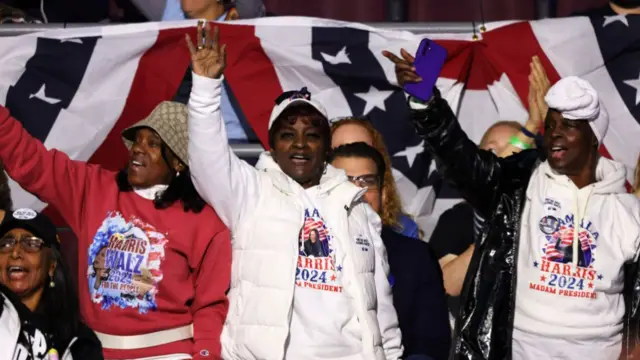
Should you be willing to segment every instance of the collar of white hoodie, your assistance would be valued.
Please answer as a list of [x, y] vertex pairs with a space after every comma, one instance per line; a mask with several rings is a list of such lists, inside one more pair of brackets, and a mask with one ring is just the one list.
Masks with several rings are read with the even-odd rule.
[[[283, 192], [290, 194], [298, 194], [303, 189], [300, 185], [284, 173], [268, 151], [262, 153], [255, 167], [261, 171], [267, 171], [272, 173], [272, 178], [276, 187]], [[318, 195], [326, 195], [329, 191], [342, 184], [349, 181], [344, 170], [336, 168], [326, 163], [324, 172], [320, 180], [317, 191]], [[358, 188], [358, 192], [354, 197], [354, 201], [360, 198], [367, 190]]]
[[[596, 168], [596, 183], [589, 185], [593, 187], [593, 192], [598, 194], [617, 193], [625, 193], [626, 169], [624, 165], [609, 159], [600, 156]], [[543, 171], [544, 175], [559, 184], [569, 187], [578, 189], [568, 176], [559, 174], [549, 166], [548, 162], [544, 161], [540, 166]]]
[[533, 198], [534, 188], [541, 194], [545, 195], [549, 180], [554, 185], [562, 186], [572, 193], [572, 210], [574, 214], [573, 251], [573, 264], [577, 266], [578, 256], [579, 239], [580, 225], [585, 214], [588, 202], [590, 197], [595, 194], [606, 194], [625, 193], [626, 170], [625, 165], [600, 156], [596, 169], [596, 182], [579, 190], [568, 176], [560, 174], [551, 168], [547, 161], [540, 164], [539, 168], [534, 171], [531, 184], [527, 191], [527, 197], [530, 202], [539, 200]]

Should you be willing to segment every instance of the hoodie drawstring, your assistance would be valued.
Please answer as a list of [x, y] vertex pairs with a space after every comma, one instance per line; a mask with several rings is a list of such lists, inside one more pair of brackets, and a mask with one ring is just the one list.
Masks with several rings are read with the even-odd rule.
[[[573, 185], [574, 191], [574, 200], [573, 204], [574, 222], [573, 240], [572, 247], [572, 263], [576, 268], [578, 265], [578, 261], [579, 249], [578, 247], [582, 245], [580, 241], [579, 236], [581, 230], [581, 226], [582, 220], [585, 214], [587, 205], [590, 197], [592, 195], [594, 187], [592, 186], [588, 186], [582, 189], [578, 189]], [[580, 192], [581, 190], [586, 192], [585, 201], [580, 204]]]

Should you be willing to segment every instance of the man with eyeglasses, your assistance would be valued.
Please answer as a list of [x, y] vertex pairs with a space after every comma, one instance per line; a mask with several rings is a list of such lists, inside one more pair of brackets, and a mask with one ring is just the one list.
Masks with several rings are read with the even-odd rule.
[[[387, 250], [390, 268], [389, 280], [392, 286], [393, 297], [401, 331], [403, 335], [404, 357], [409, 360], [438, 360], [447, 358], [450, 344], [450, 330], [447, 312], [447, 305], [442, 274], [435, 255], [428, 244], [418, 239], [407, 237], [398, 233], [392, 227], [384, 226], [381, 236]], [[381, 193], [385, 163], [382, 154], [374, 148], [363, 142], [356, 142], [339, 146], [333, 150], [330, 160], [331, 165], [345, 171], [349, 180], [358, 187], [366, 188], [364, 198], [379, 215], [383, 209]]]

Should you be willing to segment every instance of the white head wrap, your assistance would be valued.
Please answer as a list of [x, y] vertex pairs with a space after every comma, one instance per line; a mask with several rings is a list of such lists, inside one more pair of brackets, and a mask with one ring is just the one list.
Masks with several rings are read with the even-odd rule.
[[588, 122], [600, 145], [606, 134], [608, 128], [609, 120], [608, 114], [597, 93], [590, 83], [576, 76], [570, 76], [561, 79], [549, 89], [545, 97], [545, 100], [550, 109], [554, 109], [560, 112], [564, 118], [574, 120], [584, 120]]

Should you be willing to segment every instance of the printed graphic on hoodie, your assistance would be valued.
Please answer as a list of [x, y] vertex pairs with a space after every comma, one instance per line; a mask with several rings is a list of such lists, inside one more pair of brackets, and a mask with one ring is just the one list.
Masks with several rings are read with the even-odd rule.
[[[595, 281], [602, 278], [594, 267], [596, 260], [597, 239], [599, 235], [592, 222], [583, 218], [580, 223], [580, 227], [577, 238], [575, 238], [575, 218], [573, 214], [568, 214], [563, 217], [547, 215], [542, 218], [539, 223], [539, 231], [546, 240], [541, 250], [541, 262], [534, 261], [533, 266], [540, 269], [540, 276], [538, 280], [530, 282], [529, 287], [531, 289], [561, 296], [596, 299]], [[574, 260], [574, 241], [577, 246], [577, 258]], [[546, 206], [551, 200], [547, 199]]]
[[27, 323], [23, 323], [21, 332], [18, 336], [16, 347], [14, 351], [13, 360], [40, 360], [53, 359], [48, 355], [51, 349], [46, 336], [38, 329]]
[[127, 220], [118, 212], [111, 212], [104, 221], [94, 237], [93, 242], [88, 251], [88, 264], [87, 274], [90, 294], [93, 302], [101, 305], [103, 309], [107, 310], [113, 307], [126, 308], [137, 308], [141, 314], [157, 308], [156, 297], [158, 286], [163, 276], [160, 270], [160, 265], [164, 258], [165, 245], [168, 241], [164, 234], [157, 232], [153, 226], [134, 217]]
[[339, 272], [342, 272], [342, 266], [335, 263], [335, 251], [333, 238], [319, 213], [317, 209], [305, 209], [305, 220], [299, 236], [299, 253], [296, 274], [296, 285], [297, 287], [330, 292], [342, 292], [343, 288], [338, 282]]

